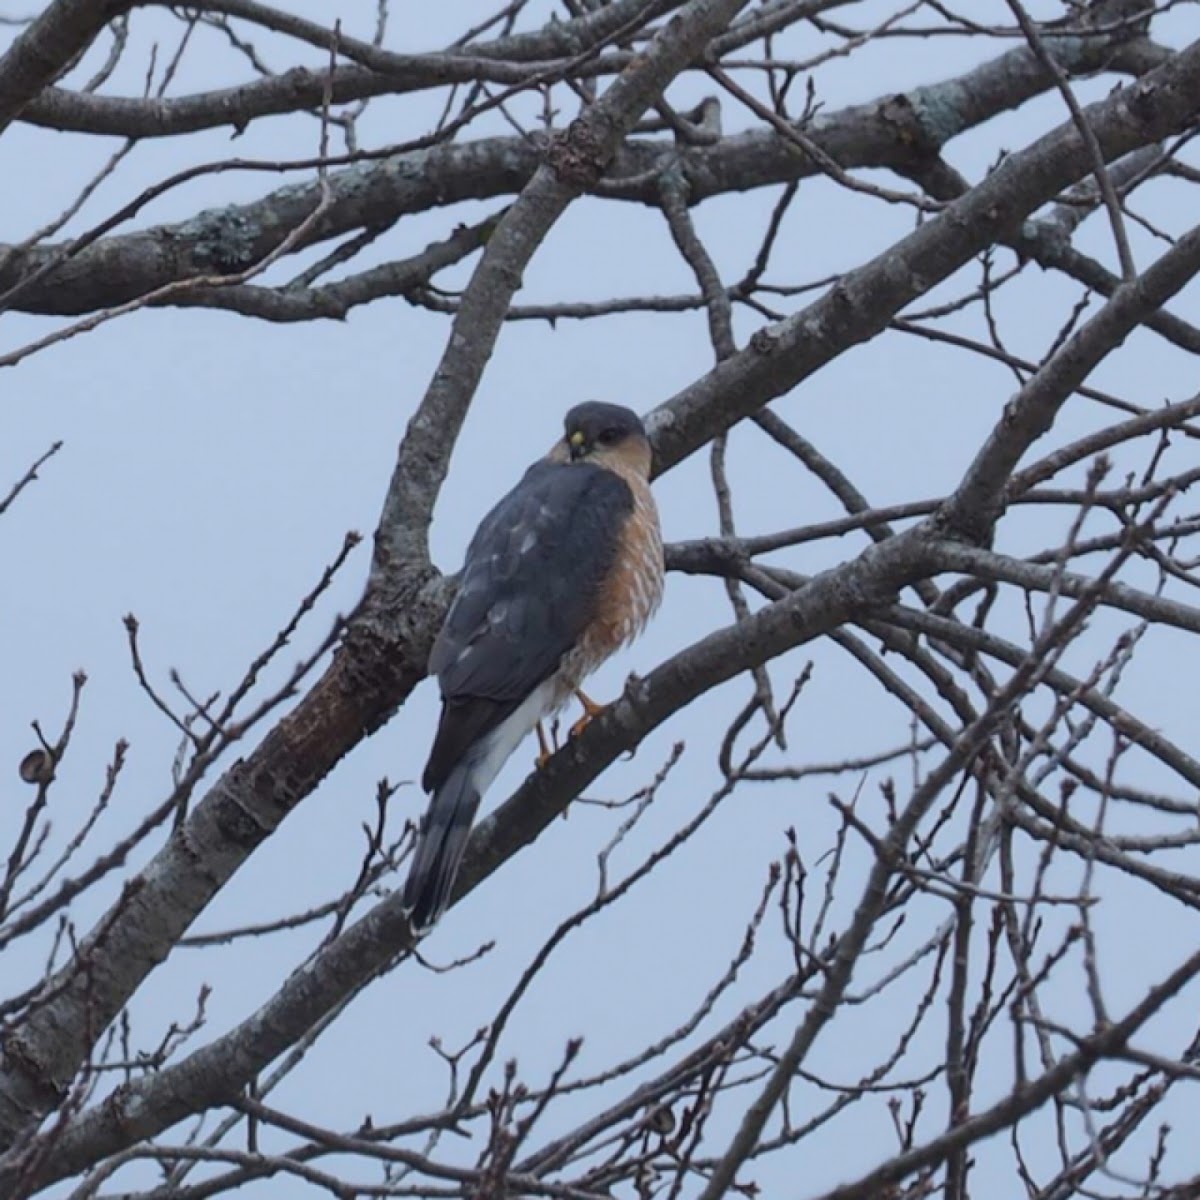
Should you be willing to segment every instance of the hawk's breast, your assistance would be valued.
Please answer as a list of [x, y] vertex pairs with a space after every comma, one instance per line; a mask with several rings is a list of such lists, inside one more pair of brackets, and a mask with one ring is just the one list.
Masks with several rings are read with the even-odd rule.
[[648, 484], [639, 474], [617, 470], [613, 472], [619, 474], [632, 493], [633, 505], [618, 536], [618, 545], [614, 563], [597, 596], [596, 608], [576, 647], [564, 657], [560, 675], [568, 690], [575, 687], [615, 652], [640, 634], [661, 601], [664, 579], [663, 546], [657, 509]]

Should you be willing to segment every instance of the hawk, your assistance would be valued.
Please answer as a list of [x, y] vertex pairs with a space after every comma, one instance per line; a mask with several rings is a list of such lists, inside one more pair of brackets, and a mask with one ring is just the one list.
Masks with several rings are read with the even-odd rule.
[[458, 590], [431, 653], [429, 671], [438, 677], [442, 696], [441, 718], [421, 783], [431, 797], [405, 887], [404, 902], [414, 933], [427, 932], [445, 910], [480, 799], [520, 742], [574, 694], [585, 704], [584, 721], [600, 710], [579, 691], [582, 681], [614, 652], [639, 634], [660, 602], [663, 585], [663, 550], [657, 509], [649, 487], [651, 452], [642, 421], [632, 410], [612, 404], [589, 401], [566, 414], [564, 436], [483, 519], [468, 548]]

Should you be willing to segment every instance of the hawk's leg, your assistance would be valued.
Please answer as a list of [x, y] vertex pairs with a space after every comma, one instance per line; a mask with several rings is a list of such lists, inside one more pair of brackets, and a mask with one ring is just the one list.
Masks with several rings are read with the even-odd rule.
[[584, 709], [583, 715], [572, 725], [569, 731], [569, 737], [574, 738], [580, 735], [590, 722], [605, 711], [606, 705], [596, 703], [580, 689], [576, 687], [574, 694]]
[[539, 745], [539, 751], [536, 761], [536, 765], [539, 770], [545, 767], [553, 754], [554, 750], [546, 735], [545, 729], [542, 721], [538, 720], [535, 727]]

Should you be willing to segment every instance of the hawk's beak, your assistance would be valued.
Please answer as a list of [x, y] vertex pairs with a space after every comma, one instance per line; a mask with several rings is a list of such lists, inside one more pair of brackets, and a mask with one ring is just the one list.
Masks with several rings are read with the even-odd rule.
[[583, 433], [577, 430], [571, 434], [568, 439], [569, 452], [572, 460], [576, 460], [583, 455], [585, 448], [585, 437]]

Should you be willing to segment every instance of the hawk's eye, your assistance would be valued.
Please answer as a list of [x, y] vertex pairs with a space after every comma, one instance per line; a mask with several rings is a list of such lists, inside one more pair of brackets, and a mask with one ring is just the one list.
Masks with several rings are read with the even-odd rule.
[[596, 440], [602, 445], [610, 446], [614, 444], [619, 440], [621, 435], [620, 431], [614, 428], [609, 428], [602, 431]]

